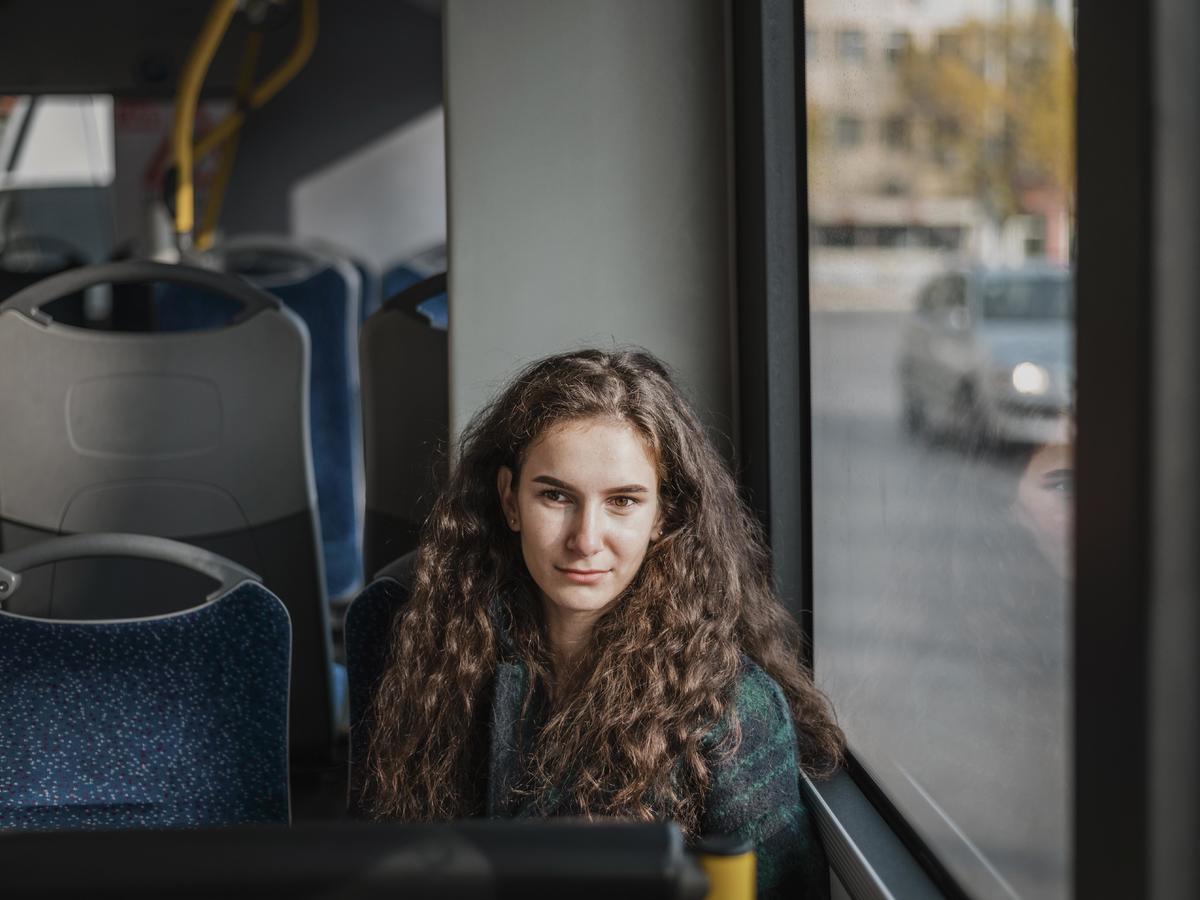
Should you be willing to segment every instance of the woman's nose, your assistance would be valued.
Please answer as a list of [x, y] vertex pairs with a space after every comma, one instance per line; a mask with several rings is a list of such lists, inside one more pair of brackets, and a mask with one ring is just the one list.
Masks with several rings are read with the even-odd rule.
[[590, 556], [602, 549], [602, 527], [597, 511], [586, 506], [581, 508], [573, 525], [572, 532], [569, 539], [569, 546], [583, 556]]

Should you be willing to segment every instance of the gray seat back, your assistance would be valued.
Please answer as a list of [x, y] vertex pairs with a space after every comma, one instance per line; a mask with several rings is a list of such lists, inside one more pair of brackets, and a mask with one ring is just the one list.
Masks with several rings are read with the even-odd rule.
[[406, 288], [366, 321], [360, 339], [360, 352], [366, 473], [366, 511], [364, 537], [365, 573], [369, 579], [388, 563], [416, 547], [419, 531], [433, 504], [438, 487], [435, 466], [446, 447], [449, 429], [448, 350], [447, 332], [433, 327], [416, 309], [422, 302], [446, 292], [447, 276], [443, 273]]

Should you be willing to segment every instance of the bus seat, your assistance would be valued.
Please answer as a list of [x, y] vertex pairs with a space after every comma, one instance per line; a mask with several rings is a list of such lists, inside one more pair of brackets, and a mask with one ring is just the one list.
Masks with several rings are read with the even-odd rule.
[[353, 266], [359, 277], [359, 325], [363, 322], [380, 307], [384, 295], [382, 278], [378, 270], [369, 262], [335, 243], [322, 238], [307, 237], [299, 239], [299, 245], [312, 251], [330, 258], [346, 260]]
[[362, 806], [362, 792], [367, 744], [373, 727], [371, 703], [387, 664], [394, 618], [408, 598], [417, 551], [411, 551], [385, 567], [348, 607], [345, 617], [344, 633], [349, 691], [350, 744], [349, 811], [356, 816], [365, 815], [366, 811]]
[[383, 298], [382, 289], [382, 279], [371, 267], [361, 260], [353, 258], [352, 262], [359, 275], [361, 288], [360, 317], [360, 325], [380, 307]]
[[0, 617], [0, 829], [35, 830], [190, 827], [289, 822], [287, 718], [291, 631], [286, 607], [251, 572], [216, 555], [181, 543], [137, 535], [93, 534], [52, 540], [0, 556], [0, 581], [6, 601], [37, 588], [26, 580], [28, 570], [51, 562], [113, 554], [185, 566], [221, 583], [212, 594], [192, 593], [189, 608], [164, 616], [104, 621], [65, 621], [26, 617], [3, 608]]
[[[429, 278], [445, 273], [445, 268], [425, 274], [408, 264], [401, 264], [389, 270], [383, 278], [383, 296], [390, 298], [396, 296], [410, 287]], [[433, 327], [443, 330], [448, 330], [448, 311], [447, 294], [443, 292], [426, 299], [416, 306], [417, 311], [427, 319]]]
[[421, 526], [432, 507], [438, 486], [434, 468], [449, 438], [448, 335], [416, 310], [423, 304], [446, 295], [447, 276], [443, 273], [412, 285], [387, 301], [365, 324], [360, 340], [366, 480], [366, 506], [364, 544], [364, 566], [368, 577], [405, 552], [415, 548]]
[[398, 294], [429, 276], [424, 276], [408, 265], [402, 263], [387, 270], [383, 277], [382, 289], [385, 297], [389, 298]]
[[[311, 449], [316, 481], [327, 595], [334, 600], [351, 597], [362, 586], [361, 523], [363, 504], [362, 445], [358, 381], [357, 336], [361, 287], [357, 271], [349, 262], [274, 236], [248, 236], [228, 240], [208, 253], [208, 259], [226, 272], [238, 275], [275, 296], [305, 322], [312, 345], [309, 403]], [[160, 331], [204, 327], [227, 321], [233, 310], [172, 286], [156, 298]]]
[[[290, 718], [291, 752], [295, 762], [324, 763], [333, 751], [336, 705], [331, 632], [314, 502], [315, 490], [306, 426], [306, 392], [309, 352], [303, 324], [275, 298], [237, 278], [203, 269], [146, 262], [124, 262], [82, 268], [44, 280], [0, 304], [0, 410], [7, 436], [0, 444], [0, 549], [8, 552], [61, 534], [114, 531], [152, 534], [202, 546], [261, 574], [267, 587], [284, 601], [292, 620], [294, 655]], [[127, 560], [88, 560], [58, 564], [29, 575], [42, 584], [19, 611], [33, 616], [87, 619], [171, 613], [191, 573]], [[152, 284], [162, 282], [212, 292], [243, 308], [227, 327], [172, 333], [127, 333], [84, 330], [55, 323], [43, 311], [56, 298], [98, 284]]]

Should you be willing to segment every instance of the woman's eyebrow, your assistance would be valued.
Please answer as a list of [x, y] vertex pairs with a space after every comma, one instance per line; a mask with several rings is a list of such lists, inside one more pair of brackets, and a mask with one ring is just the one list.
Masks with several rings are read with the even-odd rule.
[[[564, 490], [577, 492], [576, 488], [567, 483], [548, 475], [540, 475], [533, 478], [531, 482], [546, 484]], [[629, 484], [624, 486], [609, 488], [604, 492], [609, 494], [644, 493], [649, 493], [648, 488], [639, 484]]]
[[530, 480], [533, 482], [545, 484], [566, 490], [572, 491], [576, 490], [572, 486], [565, 482], [547, 475], [539, 475]]

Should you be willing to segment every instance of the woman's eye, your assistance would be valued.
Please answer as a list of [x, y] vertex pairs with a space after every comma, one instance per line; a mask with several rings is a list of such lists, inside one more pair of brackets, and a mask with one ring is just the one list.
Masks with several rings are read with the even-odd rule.
[[1074, 473], [1072, 469], [1060, 469], [1051, 471], [1042, 476], [1041, 482], [1043, 489], [1052, 492], [1067, 494], [1073, 493]]
[[557, 503], [569, 501], [569, 497], [562, 491], [554, 489], [547, 489], [540, 492], [539, 496], [551, 502]]

